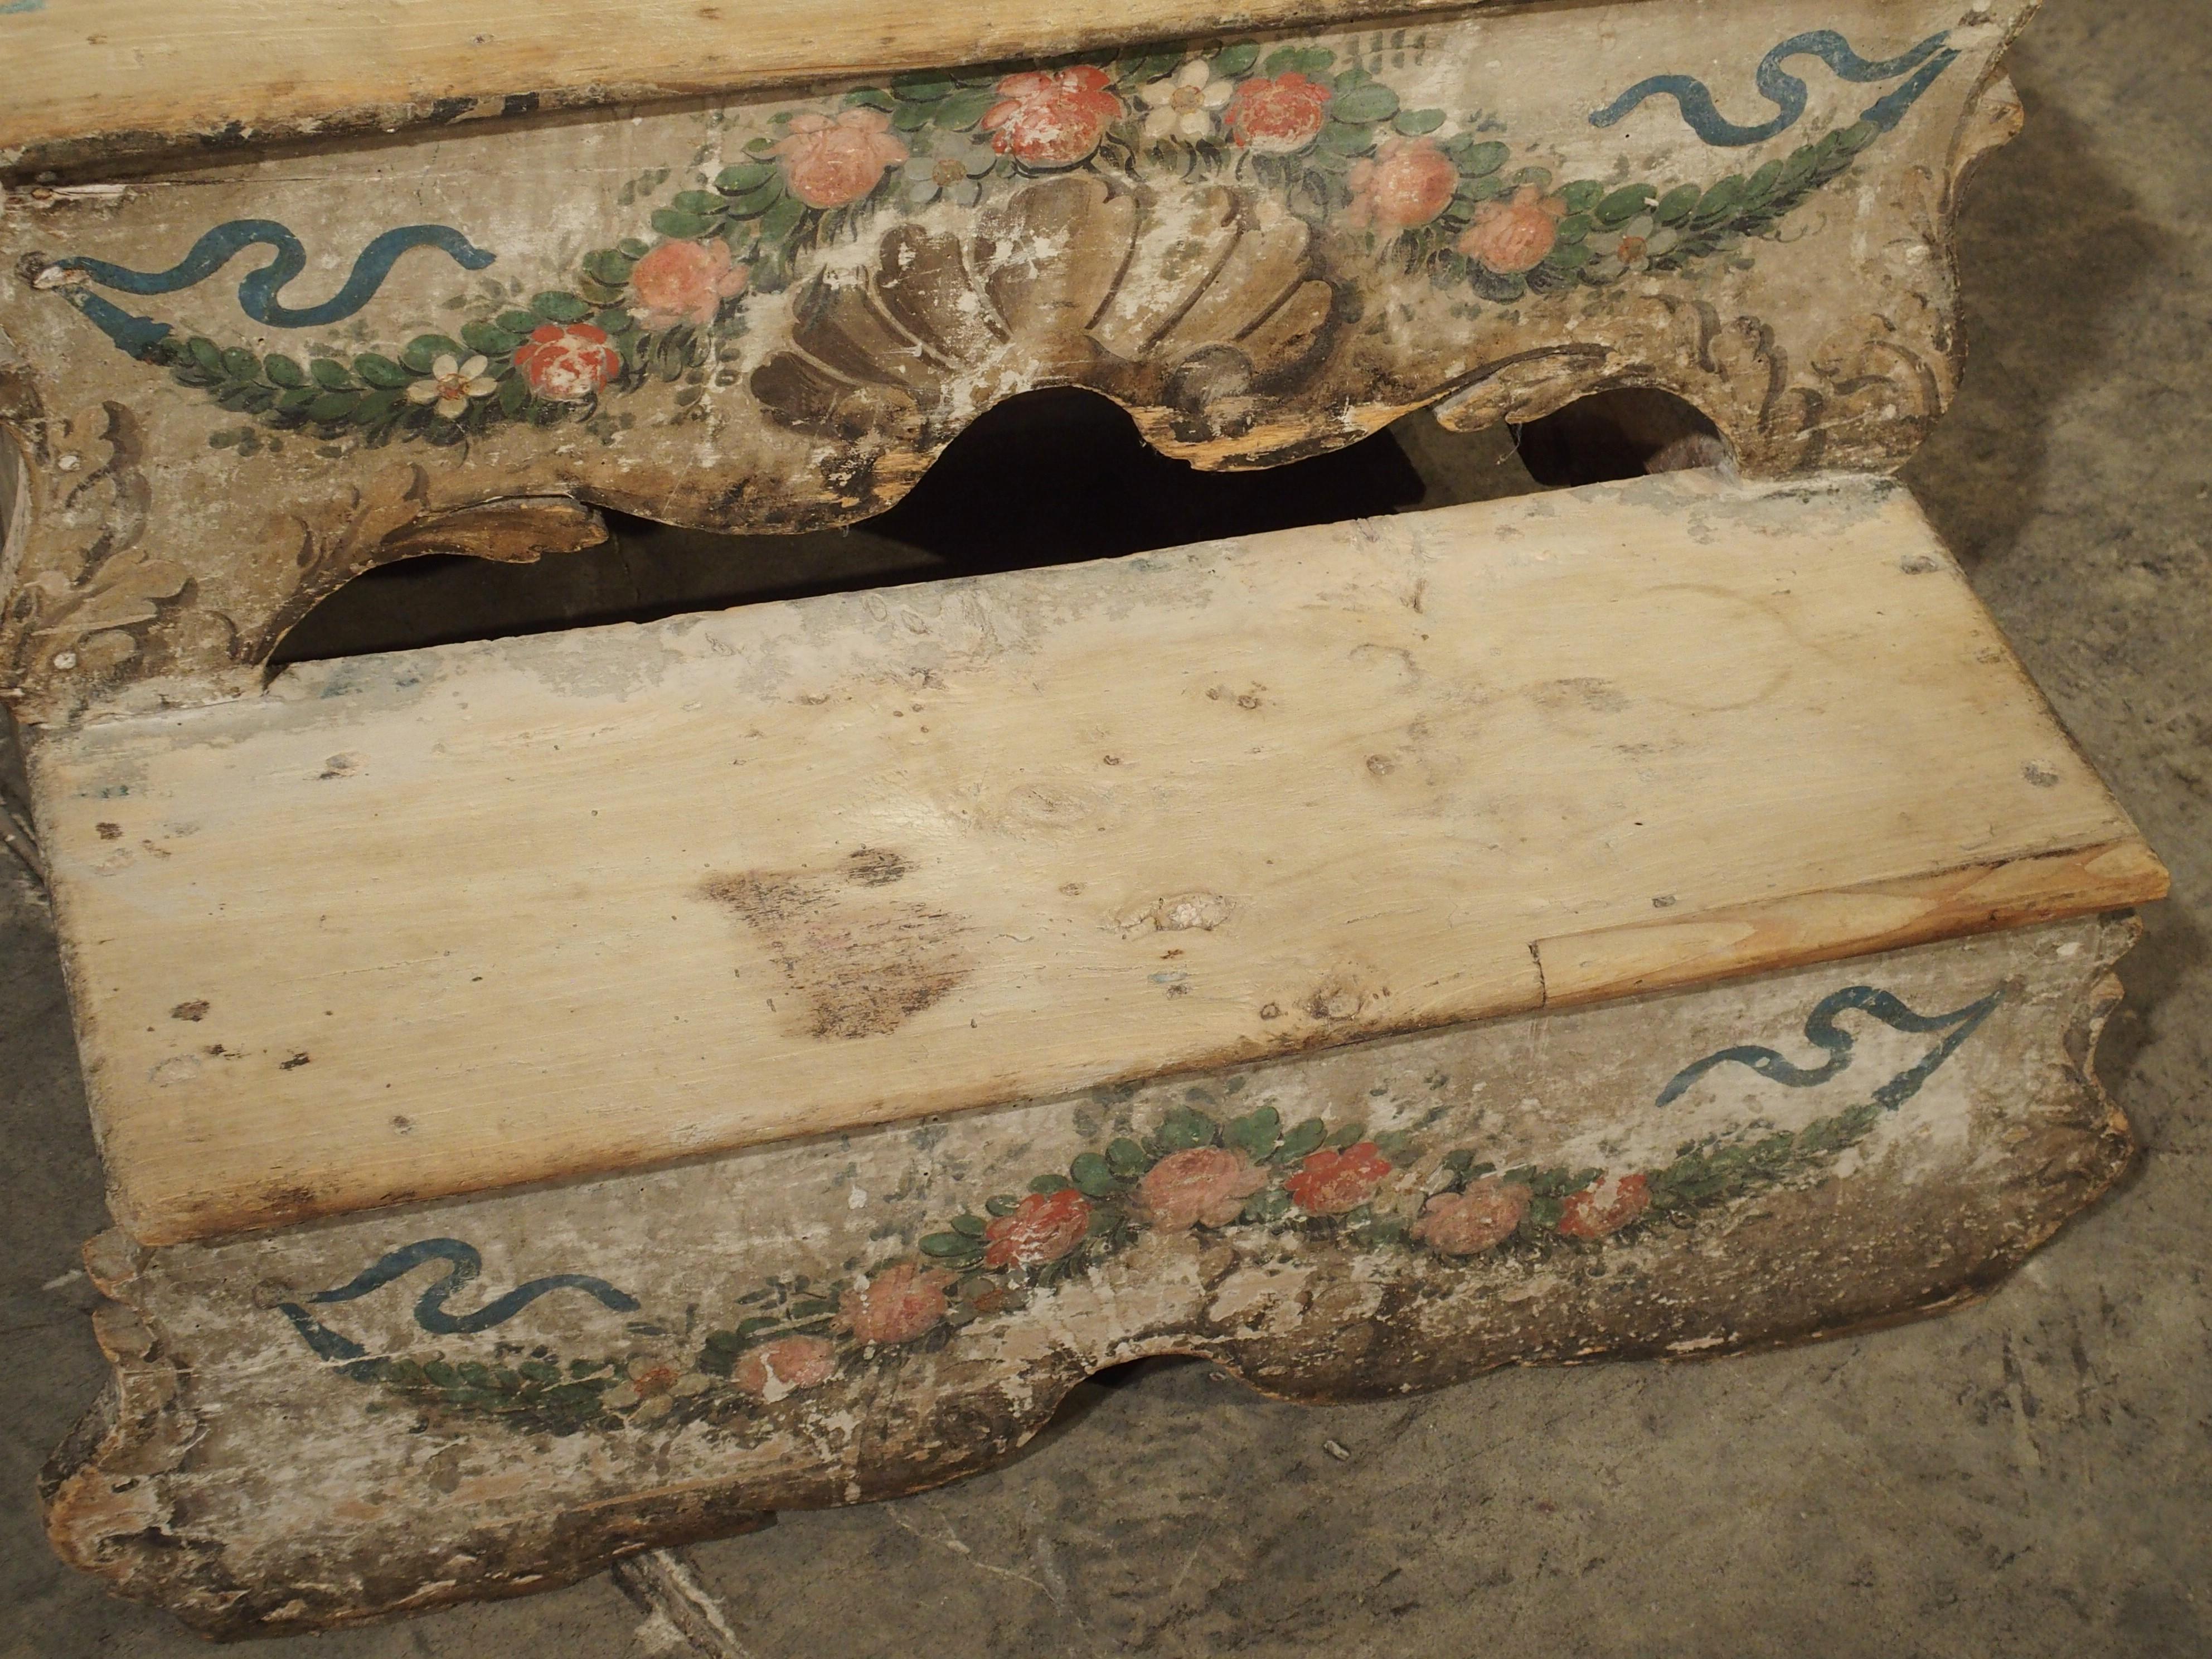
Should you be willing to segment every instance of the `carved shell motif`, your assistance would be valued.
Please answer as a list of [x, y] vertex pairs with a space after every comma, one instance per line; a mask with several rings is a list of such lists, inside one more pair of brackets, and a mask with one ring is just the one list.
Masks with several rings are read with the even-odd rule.
[[1313, 376], [1325, 361], [1337, 309], [1335, 289], [1316, 271], [1310, 227], [1273, 199], [1225, 187], [1153, 192], [1085, 175], [1040, 181], [952, 232], [903, 221], [882, 235], [871, 264], [819, 273], [794, 295], [791, 342], [754, 372], [751, 390], [773, 417], [788, 427], [848, 441], [873, 433], [908, 443], [949, 438], [997, 401], [1030, 386], [1086, 385], [1136, 409], [1164, 409], [1177, 436], [1192, 443], [1246, 432], [1262, 406]]

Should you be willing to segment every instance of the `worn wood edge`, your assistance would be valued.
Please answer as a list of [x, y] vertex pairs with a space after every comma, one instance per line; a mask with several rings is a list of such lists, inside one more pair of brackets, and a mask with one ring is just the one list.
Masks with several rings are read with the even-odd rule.
[[[39, 1488], [51, 1544], [68, 1565], [109, 1580], [118, 1594], [161, 1606], [201, 1634], [217, 1640], [345, 1628], [478, 1600], [504, 1599], [571, 1583], [640, 1553], [744, 1534], [774, 1523], [775, 1514], [728, 1503], [729, 1480], [690, 1480], [579, 1506], [562, 1517], [594, 1543], [559, 1569], [431, 1584], [399, 1601], [335, 1615], [278, 1619], [236, 1609], [246, 1591], [210, 1600], [163, 1599], [167, 1583], [125, 1582], [131, 1568], [121, 1550], [100, 1550], [103, 1518], [118, 1515], [145, 1524], [124, 1534], [128, 1545], [156, 1556], [173, 1574], [197, 1547], [167, 1527], [151, 1492], [153, 1478], [184, 1468], [210, 1420], [190, 1401], [191, 1375], [160, 1350], [135, 1303], [134, 1286], [151, 1253], [115, 1228], [84, 1245], [88, 1277], [107, 1302], [94, 1315], [99, 1341], [113, 1370], [101, 1395], [41, 1469]], [[2141, 1150], [2125, 1115], [2095, 1073], [2095, 1050], [2124, 990], [2116, 966], [2141, 938], [2142, 923], [2132, 912], [2107, 912], [2097, 938], [2095, 960], [2055, 1045], [2067, 1080], [2096, 1127], [2093, 1155], [2077, 1164], [2071, 1203], [2045, 1224], [2019, 1231], [1954, 1285], [1903, 1307], [1765, 1336], [1737, 1337], [1691, 1351], [1643, 1345], [1493, 1361], [1428, 1385], [1423, 1391], [1459, 1385], [1510, 1366], [1585, 1364], [1604, 1360], [1705, 1361], [1884, 1331], [1989, 1300], [2025, 1260], [2111, 1195], [2133, 1169]], [[1292, 1404], [1354, 1403], [1403, 1396], [1403, 1385], [1336, 1392], [1262, 1385], [1246, 1376], [1234, 1340], [1211, 1345], [1168, 1337], [1123, 1345], [1105, 1364], [1173, 1356], [1205, 1358], [1264, 1398]], [[1036, 1407], [1012, 1443], [982, 1462], [853, 1500], [874, 1502], [929, 1491], [1011, 1462], [1054, 1419], [1068, 1394], [1101, 1367], [1059, 1366], [1035, 1393]]]
[[1990, 932], [2126, 908], [2166, 896], [2169, 872], [2145, 842], [2130, 839], [1911, 878], [1814, 891], [1685, 918], [1549, 938], [1531, 944], [1543, 980], [1543, 1007], [1562, 1007]]
[[[365, 46], [398, 28], [386, 6], [325, 0], [313, 10], [354, 16], [327, 47], [282, 47], [267, 39], [256, 58], [224, 57], [222, 77], [187, 62], [162, 102], [140, 90], [121, 112], [112, 88], [149, 79], [145, 63], [165, 45], [127, 17], [88, 42], [83, 6], [0, 17], [0, 40], [39, 33], [52, 38], [18, 46], [19, 86], [42, 88], [0, 108], [0, 179], [97, 175], [106, 162], [200, 158], [285, 143], [316, 143], [559, 111], [660, 104], [920, 70], [963, 69], [1220, 34], [1416, 19], [1471, 10], [1478, 0], [1141, 0], [1111, 9], [1059, 13], [1014, 0], [886, 18], [878, 6], [785, 4], [781, 17], [750, 8], [744, 29], [730, 28], [720, 7], [653, 1], [621, 32], [580, 27], [556, 9], [520, 8], [522, 39], [501, 41], [484, 33], [481, 9], [416, 7], [405, 27], [434, 32], [410, 47], [410, 58], [438, 63], [437, 71], [409, 73], [403, 64], [362, 69]], [[208, 5], [185, 12], [146, 4], [142, 14], [174, 16], [178, 40], [213, 32]], [[69, 60], [113, 43], [104, 64], [72, 77]], [[344, 82], [320, 66], [334, 58], [349, 68]], [[50, 88], [75, 78], [82, 88], [66, 99]]]

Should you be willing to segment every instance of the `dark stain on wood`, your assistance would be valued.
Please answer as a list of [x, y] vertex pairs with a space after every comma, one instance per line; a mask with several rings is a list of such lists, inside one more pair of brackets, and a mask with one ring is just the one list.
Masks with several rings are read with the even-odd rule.
[[922, 902], [871, 896], [905, 879], [912, 867], [902, 855], [890, 849], [862, 848], [827, 871], [752, 871], [709, 877], [699, 889], [702, 896], [729, 906], [767, 948], [789, 991], [799, 1000], [795, 1027], [823, 1041], [885, 1035], [951, 993], [973, 970], [974, 958], [959, 942], [967, 925], [959, 916]]

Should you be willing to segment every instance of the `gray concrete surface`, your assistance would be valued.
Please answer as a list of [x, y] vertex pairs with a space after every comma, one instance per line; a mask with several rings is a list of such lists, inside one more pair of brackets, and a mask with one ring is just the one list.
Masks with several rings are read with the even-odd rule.
[[[2049, 696], [2174, 869], [2175, 897], [2151, 913], [2100, 1066], [2147, 1149], [2136, 1176], [1982, 1306], [1937, 1321], [1763, 1356], [1504, 1374], [1404, 1404], [1313, 1411], [1265, 1402], [1201, 1364], [1159, 1364], [1085, 1390], [1026, 1455], [1000, 1473], [892, 1504], [787, 1517], [770, 1531], [696, 1551], [749, 1652], [763, 1659], [926, 1655], [1406, 1656], [2086, 1656], [2212, 1654], [2212, 1290], [2206, 1285], [2212, 1071], [2212, 421], [2200, 383], [2212, 337], [2212, 12], [2202, 0], [2051, 0], [2014, 60], [2033, 122], [1977, 181], [1962, 237], [1975, 356], [1966, 394], [1909, 475]], [[198, 1639], [64, 1571], [45, 1550], [31, 1493], [35, 1468], [99, 1382], [74, 1249], [103, 1219], [47, 918], [28, 882], [0, 859], [0, 1656], [191, 1654]], [[550, 1595], [262, 1648], [268, 1654], [546, 1658], [652, 1653], [635, 1611], [604, 1577]], [[1410, 441], [1431, 502], [1498, 488], [1496, 447]]]

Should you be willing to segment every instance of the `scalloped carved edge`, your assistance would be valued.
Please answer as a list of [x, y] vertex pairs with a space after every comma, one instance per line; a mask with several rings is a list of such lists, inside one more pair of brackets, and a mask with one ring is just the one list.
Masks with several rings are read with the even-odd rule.
[[[226, 1410], [218, 1378], [174, 1352], [158, 1328], [151, 1283], [163, 1257], [111, 1231], [86, 1246], [87, 1267], [103, 1297], [94, 1328], [114, 1374], [99, 1402], [50, 1460], [40, 1481], [50, 1536], [65, 1561], [107, 1579], [118, 1594], [160, 1604], [204, 1634], [222, 1638], [303, 1632], [567, 1584], [634, 1552], [752, 1530], [779, 1510], [892, 1498], [994, 1467], [1044, 1427], [1067, 1392], [1096, 1370], [1150, 1356], [1197, 1354], [1278, 1400], [1340, 1403], [1453, 1384], [1504, 1364], [1580, 1363], [1596, 1358], [1709, 1357], [1869, 1330], [1973, 1304], [2125, 1174], [2136, 1150], [2127, 1121], [2094, 1074], [2095, 1045], [2123, 991], [2112, 966], [2139, 937], [2140, 925], [2124, 912], [2032, 930], [2045, 940], [2078, 939], [2087, 954], [2066, 972], [2067, 1000], [2021, 1040], [2020, 1075], [2038, 1079], [2039, 1134], [2013, 1142], [2016, 1167], [1975, 1167], [1982, 1216], [1960, 1231], [1948, 1206], [1970, 1191], [1963, 1177], [1899, 1185], [1865, 1170], [1776, 1224], [1771, 1194], [1736, 1249], [1782, 1276], [1792, 1294], [1753, 1296], [1743, 1261], [1668, 1292], [1665, 1316], [1577, 1305], [1519, 1351], [1437, 1343], [1417, 1331], [1403, 1299], [1370, 1322], [1324, 1273], [1310, 1288], [1319, 1322], [1290, 1333], [1249, 1335], [1142, 1315], [1087, 1341], [1070, 1327], [1022, 1362], [1018, 1405], [988, 1362], [928, 1370], [873, 1397], [866, 1463], [823, 1448], [812, 1474], [748, 1470], [736, 1449], [726, 1475], [673, 1483], [641, 1465], [639, 1489], [580, 1503], [519, 1497], [495, 1528], [441, 1528], [434, 1491], [401, 1500], [422, 1506], [421, 1550], [411, 1559], [349, 1546], [325, 1517], [343, 1491], [317, 1492], [292, 1521], [313, 1572], [300, 1580], [249, 1582], [228, 1559], [232, 1542], [195, 1522], [194, 1484], [220, 1476], [202, 1450], [209, 1425]], [[1850, 1278], [1817, 1282], [1790, 1246], [1791, 1226], [1826, 1241], [1843, 1231], [1891, 1247], [1849, 1252]], [[1199, 1261], [1205, 1298], [1233, 1271], [1235, 1252], [1217, 1245]], [[306, 1392], [283, 1432], [298, 1436], [318, 1408]], [[518, 1448], [514, 1431], [489, 1422], [471, 1431]], [[448, 1231], [462, 1218], [451, 1205], [429, 1213]], [[1674, 1340], [1720, 1322], [1728, 1334]], [[968, 1122], [988, 1136], [988, 1115]]]

